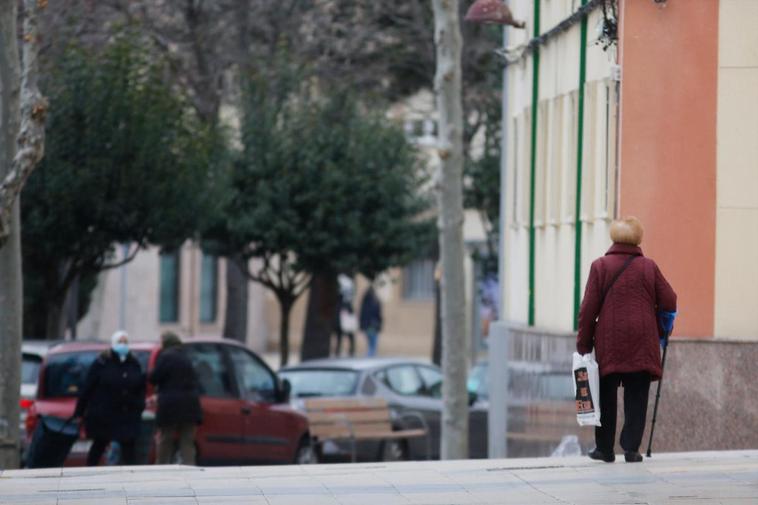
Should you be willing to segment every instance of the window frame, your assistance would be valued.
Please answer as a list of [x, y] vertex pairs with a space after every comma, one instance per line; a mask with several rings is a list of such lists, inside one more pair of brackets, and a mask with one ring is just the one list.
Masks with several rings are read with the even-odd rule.
[[[431, 258], [416, 258], [402, 268], [402, 282], [401, 293], [403, 301], [430, 301], [435, 299], [435, 284], [434, 273], [436, 266], [435, 261]], [[427, 267], [431, 267], [431, 275], [430, 282], [428, 293], [421, 284], [421, 278], [426, 272]], [[416, 278], [414, 282], [410, 282], [412, 278]]]
[[[410, 363], [399, 363], [401, 364], [396, 364], [385, 367], [380, 370], [373, 373], [372, 376], [375, 376], [380, 373], [384, 373], [385, 379], [380, 381], [377, 376], [377, 381], [382, 383], [386, 387], [392, 391], [393, 393], [403, 397], [426, 397], [418, 392], [425, 388], [425, 383], [422, 377], [416, 368], [416, 364]], [[394, 388], [390, 383], [389, 372], [393, 369], [398, 369], [401, 368], [410, 368], [416, 377], [421, 387], [417, 389], [415, 394], [411, 393], [403, 393]]]
[[[158, 320], [160, 324], [175, 324], [179, 322], [181, 317], [181, 250], [177, 249], [173, 251], [159, 252], [159, 275]], [[164, 258], [172, 257], [176, 260], [174, 262], [175, 276], [172, 288], [173, 290], [173, 310], [170, 317], [164, 319], [164, 299], [167, 295], [164, 298]]]

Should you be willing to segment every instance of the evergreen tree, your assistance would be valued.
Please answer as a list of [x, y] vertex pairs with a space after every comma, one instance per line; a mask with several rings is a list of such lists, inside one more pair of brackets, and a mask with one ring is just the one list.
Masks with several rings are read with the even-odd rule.
[[[148, 60], [145, 48], [128, 35], [120, 35], [99, 52], [71, 47], [57, 64], [44, 86], [51, 103], [46, 130], [47, 139], [46, 154], [39, 167], [31, 176], [22, 194], [22, 237], [25, 290], [25, 334], [59, 338], [63, 331], [63, 307], [72, 286], [83, 287], [81, 299], [86, 299], [98, 273], [131, 260], [139, 249], [152, 244], [173, 249], [194, 235], [215, 202], [213, 189], [221, 183], [213, 159], [222, 146], [220, 140], [192, 114], [183, 96], [163, 83], [167, 66], [159, 60]], [[115, 247], [117, 243], [132, 244], [127, 258], [115, 258]]]

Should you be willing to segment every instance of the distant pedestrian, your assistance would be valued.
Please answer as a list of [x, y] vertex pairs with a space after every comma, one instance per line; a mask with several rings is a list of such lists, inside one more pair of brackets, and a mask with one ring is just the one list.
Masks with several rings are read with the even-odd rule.
[[368, 342], [368, 351], [367, 355], [371, 357], [375, 356], [377, 352], [379, 333], [381, 332], [383, 320], [381, 303], [376, 294], [373, 286], [369, 286], [363, 297], [360, 310], [360, 328], [366, 335]]
[[186, 354], [183, 346], [178, 336], [171, 332], [166, 332], [161, 336], [162, 346], [154, 369], [148, 380], [158, 388], [156, 423], [158, 430], [157, 464], [173, 464], [177, 448], [183, 465], [196, 465], [195, 433], [197, 425], [202, 422], [202, 411], [200, 403], [200, 390], [197, 376], [190, 359]]
[[654, 261], [643, 256], [640, 246], [644, 229], [637, 218], [630, 217], [612, 223], [610, 233], [613, 244], [605, 255], [592, 263], [580, 312], [576, 351], [581, 354], [590, 353], [594, 348], [600, 372], [600, 394], [601, 426], [595, 429], [596, 448], [588, 455], [593, 459], [611, 462], [615, 460], [614, 452], [617, 410], [617, 388], [621, 385], [624, 389], [624, 425], [619, 439], [627, 462], [642, 462], [639, 450], [645, 426], [650, 382], [660, 380], [662, 372], [657, 312], [676, 311], [676, 295]]
[[138, 361], [129, 350], [128, 335], [125, 331], [116, 331], [111, 338], [111, 348], [99, 355], [90, 367], [75, 409], [74, 417], [83, 417], [87, 436], [93, 440], [86, 460], [88, 466], [97, 466], [110, 441], [115, 441], [119, 444], [122, 464], [129, 465], [136, 464], [136, 442], [141, 426], [141, 416], [145, 406], [145, 397], [146, 383], [143, 371]]
[[343, 337], [347, 338], [349, 347], [348, 352], [351, 357], [355, 355], [355, 333], [358, 328], [357, 319], [353, 308], [354, 288], [354, 284], [351, 278], [345, 275], [340, 275], [338, 279], [339, 281], [338, 305], [335, 317], [335, 326], [336, 342], [334, 355], [338, 357], [341, 355], [341, 350]]

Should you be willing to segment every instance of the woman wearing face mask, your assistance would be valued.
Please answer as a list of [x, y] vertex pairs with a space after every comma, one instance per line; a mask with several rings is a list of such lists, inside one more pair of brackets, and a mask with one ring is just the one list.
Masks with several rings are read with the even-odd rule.
[[74, 417], [83, 417], [87, 436], [93, 440], [87, 459], [87, 466], [97, 466], [110, 441], [118, 441], [121, 449], [121, 464], [136, 464], [135, 443], [140, 430], [142, 412], [145, 407], [145, 393], [146, 383], [144, 374], [138, 361], [129, 351], [128, 334], [123, 331], [116, 331], [111, 338], [111, 348], [104, 352], [94, 361], [89, 370], [76, 406]]

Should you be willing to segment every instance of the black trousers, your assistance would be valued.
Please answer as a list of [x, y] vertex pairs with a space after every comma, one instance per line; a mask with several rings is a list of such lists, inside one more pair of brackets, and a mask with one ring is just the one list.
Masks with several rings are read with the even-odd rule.
[[337, 330], [336, 335], [336, 345], [335, 354], [338, 358], [341, 354], [342, 342], [343, 337], [347, 338], [349, 346], [349, 356], [353, 357], [355, 354], [355, 337], [353, 332], [342, 332], [341, 330]]
[[[94, 439], [88, 453], [87, 462], [87, 466], [97, 466], [108, 445], [111, 441], [107, 439]], [[133, 440], [122, 440], [118, 441], [120, 445], [121, 455], [121, 465], [132, 465], [136, 464], [136, 440], [132, 439]]]
[[615, 438], [617, 418], [617, 389], [621, 384], [624, 389], [624, 423], [620, 438], [620, 445], [625, 452], [638, 452], [641, 444], [645, 426], [649, 391], [651, 380], [650, 376], [647, 372], [627, 373], [611, 374], [600, 378], [600, 394], [601, 426], [595, 428], [595, 437], [597, 449], [606, 454], [614, 453]]

